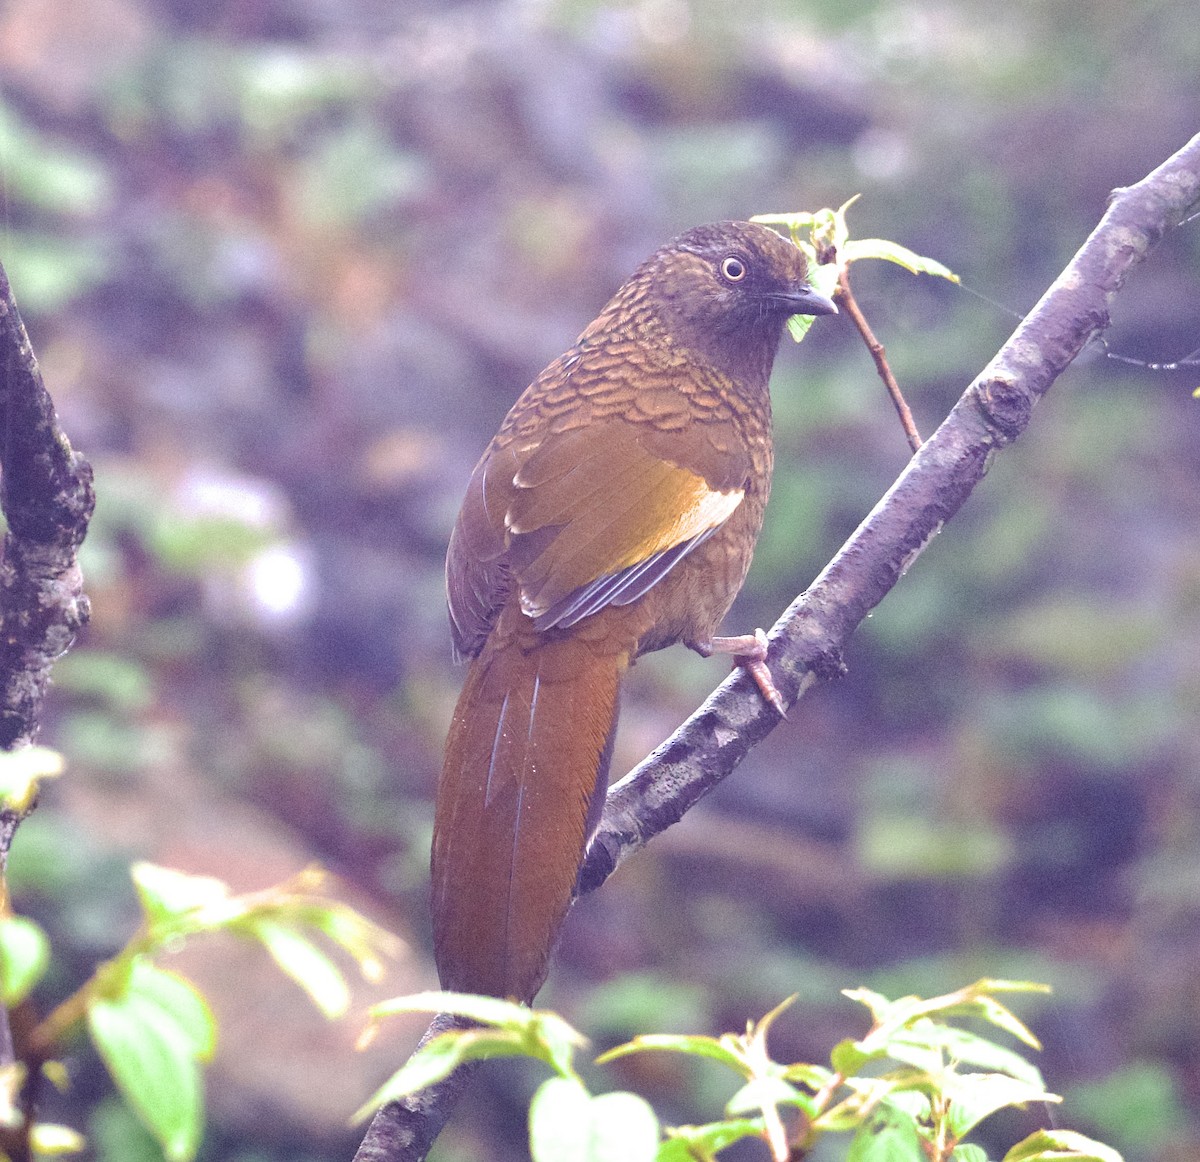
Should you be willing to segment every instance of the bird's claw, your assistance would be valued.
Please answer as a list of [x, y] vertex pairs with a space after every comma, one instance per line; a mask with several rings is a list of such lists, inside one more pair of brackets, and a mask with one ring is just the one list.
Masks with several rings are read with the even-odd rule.
[[747, 670], [763, 697], [777, 712], [781, 718], [787, 718], [786, 708], [783, 699], [775, 685], [766, 660], [768, 641], [764, 630], [758, 627], [753, 634], [713, 638], [711, 642], [711, 652], [731, 654], [735, 665]]

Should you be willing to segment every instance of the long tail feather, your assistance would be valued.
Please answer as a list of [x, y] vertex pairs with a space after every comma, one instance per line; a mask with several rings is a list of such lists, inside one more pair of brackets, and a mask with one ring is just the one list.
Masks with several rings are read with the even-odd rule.
[[432, 864], [435, 955], [443, 988], [532, 1000], [544, 979], [562, 921], [571, 900], [587, 840], [603, 801], [621, 677], [628, 664], [628, 652], [614, 654], [600, 643], [575, 637], [547, 641], [525, 650], [514, 636], [490, 641], [471, 665], [452, 721], [437, 799]]

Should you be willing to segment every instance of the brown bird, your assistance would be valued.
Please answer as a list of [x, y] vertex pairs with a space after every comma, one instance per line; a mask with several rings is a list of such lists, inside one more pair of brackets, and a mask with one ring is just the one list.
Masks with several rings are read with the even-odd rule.
[[432, 854], [432, 904], [436, 960], [443, 988], [531, 1001], [542, 983], [605, 793], [622, 676], [637, 656], [681, 641], [704, 656], [719, 651], [736, 654], [782, 710], [763, 661], [765, 637], [713, 638], [743, 582], [763, 519], [773, 465], [768, 378], [787, 317], [836, 313], [835, 305], [808, 285], [805, 256], [796, 246], [760, 224], [727, 222], [695, 228], [670, 242], [644, 262], [567, 352], [546, 368], [519, 398], [475, 468], [450, 541], [445, 570], [455, 655], [472, 659], [450, 728], [438, 792]]

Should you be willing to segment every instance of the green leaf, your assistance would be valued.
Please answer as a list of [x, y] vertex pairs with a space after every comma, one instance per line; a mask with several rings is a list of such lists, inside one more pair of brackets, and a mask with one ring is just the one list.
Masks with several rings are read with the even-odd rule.
[[115, 1092], [111, 1092], [91, 1109], [87, 1121], [86, 1131], [94, 1162], [163, 1162], [163, 1150], [128, 1104]]
[[[819, 264], [810, 263], [809, 272], [809, 282], [817, 290], [828, 297], [832, 297], [838, 285], [839, 269], [837, 263]], [[802, 341], [815, 321], [816, 316], [808, 315], [791, 315], [787, 321], [788, 330], [794, 341], [798, 343]]]
[[914, 1119], [928, 1110], [928, 1102], [922, 1103], [920, 1094], [901, 1088], [894, 1078], [850, 1077], [845, 1079], [845, 1085], [850, 1094], [812, 1120], [813, 1128], [820, 1132], [855, 1132], [862, 1126], [866, 1117], [885, 1101], [891, 1101], [901, 1113], [906, 1112]]
[[591, 1113], [593, 1132], [589, 1158], [595, 1162], [650, 1162], [655, 1158], [660, 1138], [660, 1126], [653, 1109], [646, 1100], [635, 1094], [627, 1092], [611, 1092], [592, 1098]]
[[878, 1025], [897, 1020], [897, 1014], [905, 1015], [911, 1012], [918, 1000], [914, 997], [905, 997], [893, 1002], [883, 995], [864, 987], [842, 990], [843, 995], [866, 1006], [871, 1013], [874, 1022]]
[[302, 988], [321, 1012], [330, 1019], [342, 1016], [349, 1007], [350, 993], [344, 976], [327, 954], [293, 926], [265, 917], [255, 917], [240, 928], [261, 941], [278, 966]]
[[798, 1090], [780, 1077], [757, 1077], [741, 1087], [726, 1103], [725, 1112], [733, 1115], [756, 1111], [761, 1111], [783, 1105], [799, 1108], [809, 1115], [815, 1115], [816, 1111], [810, 1096]]
[[882, 1049], [873, 1053], [864, 1051], [861, 1047], [861, 1043], [850, 1039], [846, 1039], [836, 1045], [831, 1054], [831, 1063], [835, 1071], [847, 1077], [854, 1076], [866, 1062], [882, 1055]]
[[[1004, 1030], [1022, 1042], [1037, 1050], [1041, 1049], [1041, 1043], [1028, 1027], [1005, 1006], [991, 996], [981, 996], [968, 1006], [966, 1011], [995, 1026]], [[1049, 986], [1035, 986], [1028, 988], [1013, 988], [1008, 991], [1026, 991], [1049, 992]], [[1006, 986], [1011, 982], [989, 981], [982, 981], [978, 983], [994, 989], [1002, 986]]]
[[556, 1076], [543, 1083], [534, 1096], [529, 1113], [531, 1154], [535, 1162], [652, 1162], [658, 1150], [659, 1128], [656, 1116], [645, 1100], [631, 1093], [617, 1092], [592, 1098], [579, 1081]]
[[[833, 297], [838, 285], [839, 277], [839, 271], [836, 263], [829, 263], [812, 266], [809, 271], [809, 281], [819, 292], [829, 297]], [[813, 316], [807, 316], [810, 320]]]
[[628, 1042], [610, 1049], [596, 1058], [597, 1064], [606, 1064], [616, 1059], [636, 1053], [650, 1051], [668, 1051], [717, 1061], [727, 1066], [744, 1077], [750, 1076], [746, 1061], [721, 1039], [698, 1035], [646, 1034], [635, 1037]]
[[372, 981], [382, 980], [385, 972], [383, 957], [398, 955], [403, 949], [403, 942], [397, 937], [348, 906], [336, 901], [322, 901], [304, 906], [302, 913], [305, 923], [323, 933], [354, 959], [365, 978]]
[[224, 882], [213, 877], [192, 875], [140, 860], [131, 867], [131, 876], [151, 933], [184, 914], [227, 904], [230, 898], [228, 886]]
[[9, 916], [0, 921], [0, 1001], [6, 1006], [11, 1006], [24, 999], [45, 973], [50, 961], [50, 944], [44, 932], [34, 921], [22, 916]]
[[952, 1153], [950, 1162], [988, 1162], [986, 1151], [980, 1146], [973, 1144], [964, 1144], [956, 1147]]
[[785, 228], [794, 236], [799, 234], [803, 230], [810, 230], [816, 223], [816, 216], [810, 212], [799, 212], [780, 214], [759, 214], [751, 217], [750, 221], [772, 226], [781, 226]]
[[1036, 1132], [1013, 1147], [1004, 1157], [1003, 1162], [1123, 1162], [1121, 1155], [1115, 1150], [1074, 1131], [1042, 1129]]
[[1030, 1086], [1043, 1089], [1045, 1084], [1039, 1070], [1018, 1053], [969, 1031], [923, 1019], [897, 1032], [886, 1043], [889, 1056], [931, 1073], [938, 1071], [947, 1060], [954, 1063], [978, 1066], [991, 1071], [1008, 1074], [1023, 1081]]
[[943, 1078], [943, 1093], [950, 1098], [949, 1124], [955, 1138], [963, 1138], [980, 1122], [998, 1110], [1010, 1106], [1019, 1106], [1034, 1102], [1058, 1102], [1062, 1099], [1056, 1095], [1045, 1092], [1043, 1088], [1003, 1074], [982, 1074], [948, 1075]]
[[[482, 1024], [519, 1029], [528, 1028], [535, 1016], [535, 1011], [528, 1006], [511, 1001], [463, 993], [431, 991], [387, 1000], [371, 1007], [371, 1014], [374, 1019], [410, 1012], [422, 1012], [454, 1014]], [[577, 1044], [584, 1044], [582, 1036], [576, 1033]]]
[[216, 1020], [205, 998], [191, 982], [178, 973], [158, 967], [144, 958], [138, 958], [132, 964], [127, 987], [132, 994], [158, 1007], [171, 1016], [190, 1043], [192, 1055], [199, 1061], [210, 1061], [216, 1046]]
[[48, 748], [39, 746], [28, 746], [12, 751], [0, 752], [0, 798], [9, 809], [19, 814], [23, 813], [30, 808], [37, 794], [40, 781], [45, 778], [55, 777], [63, 773], [64, 763], [62, 755]]
[[858, 1044], [863, 1052], [874, 1053], [902, 1028], [925, 1017], [941, 1021], [952, 1016], [972, 1016], [999, 1027], [1033, 1048], [1040, 1049], [1040, 1043], [1030, 1030], [1008, 1009], [991, 994], [995, 992], [1050, 992], [1049, 987], [1032, 982], [996, 980], [985, 978], [948, 994], [926, 1000], [911, 995], [892, 1002], [868, 989], [844, 990], [844, 995], [864, 1003], [871, 1009], [876, 1025]]
[[804, 1063], [795, 1063], [784, 1068], [781, 1075], [785, 1080], [807, 1086], [815, 1092], [820, 1090], [830, 1083], [833, 1077], [833, 1072], [826, 1068]]
[[30, 1129], [30, 1143], [37, 1158], [54, 1157], [81, 1153], [87, 1148], [87, 1139], [77, 1131], [69, 1127], [55, 1124], [37, 1123]]
[[427, 992], [384, 1002], [371, 1008], [371, 1018], [376, 1021], [390, 1015], [406, 1012], [443, 1012], [486, 1024], [506, 1033], [514, 1054], [529, 1056], [543, 1061], [564, 1077], [574, 1077], [573, 1059], [576, 1049], [587, 1044], [586, 1039], [554, 1012], [533, 1009], [518, 1003], [473, 995], [447, 992]]
[[530, 1150], [534, 1162], [577, 1162], [588, 1157], [590, 1134], [590, 1096], [579, 1081], [557, 1077], [545, 1081], [535, 1093], [529, 1108]]
[[[804, 251], [809, 260], [810, 280], [821, 293], [833, 294], [842, 270], [852, 263], [865, 259], [879, 259], [897, 264], [914, 273], [930, 274], [958, 283], [960, 278], [940, 262], [917, 254], [904, 246], [886, 239], [850, 239], [845, 213], [859, 199], [857, 194], [836, 210], [824, 208], [814, 213], [768, 214], [756, 215], [750, 220], [770, 226], [785, 229], [794, 243]], [[811, 316], [793, 316], [788, 321], [788, 330], [797, 343], [804, 338], [813, 322]]]
[[461, 1065], [469, 1061], [511, 1056], [530, 1056], [528, 1048], [518, 1032], [511, 1030], [481, 1029], [452, 1030], [433, 1038], [412, 1055], [402, 1068], [392, 1075], [352, 1117], [353, 1122], [358, 1123], [364, 1120], [376, 1109], [390, 1101], [397, 1100], [442, 1081]]
[[855, 1133], [846, 1156], [846, 1162], [927, 1162], [927, 1156], [922, 1146], [922, 1139], [911, 1118], [884, 1101]]
[[947, 267], [933, 259], [919, 255], [905, 247], [889, 240], [881, 239], [855, 239], [845, 242], [839, 253], [840, 259], [847, 264], [864, 259], [880, 259], [899, 265], [913, 273], [934, 275], [956, 283], [961, 279]]
[[1050, 985], [1042, 982], [1001, 978], [982, 978], [969, 986], [970, 991], [990, 993], [1003, 992], [1008, 993], [1048, 995], [1053, 991]]
[[200, 1143], [203, 1121], [202, 1081], [197, 1061], [197, 1032], [190, 1016], [181, 1020], [160, 1004], [167, 991], [160, 981], [150, 981], [146, 973], [139, 971], [141, 989], [135, 983], [135, 974], [128, 975], [128, 986], [116, 996], [95, 998], [87, 1009], [87, 1022], [90, 1036], [120, 1092], [160, 1143], [170, 1162], [187, 1162], [194, 1157]]
[[534, 1040], [544, 1048], [543, 1059], [563, 1077], [574, 1076], [574, 1055], [577, 1048], [587, 1044], [587, 1040], [563, 1019], [553, 1012], [535, 1010], [537, 1020], [527, 1036], [527, 1040]]
[[699, 1159], [707, 1160], [734, 1143], [750, 1137], [763, 1138], [764, 1124], [761, 1119], [730, 1119], [724, 1121], [697, 1126], [669, 1127], [666, 1131], [668, 1139], [660, 1144], [655, 1162], [695, 1162]]
[[928, 1122], [931, 1114], [930, 1094], [935, 1088], [931, 1078], [927, 1074], [910, 1071], [904, 1071], [878, 1080], [887, 1087], [883, 1095], [892, 1107], [918, 1125]]

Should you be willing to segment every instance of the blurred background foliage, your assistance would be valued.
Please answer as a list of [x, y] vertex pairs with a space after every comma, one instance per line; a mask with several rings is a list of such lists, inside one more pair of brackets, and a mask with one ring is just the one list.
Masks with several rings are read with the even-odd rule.
[[[20, 833], [11, 868], [17, 902], [52, 931], [60, 993], [123, 939], [136, 914], [124, 867], [134, 855], [260, 888], [319, 858], [412, 947], [387, 991], [429, 986], [426, 867], [433, 784], [459, 674], [450, 664], [441, 585], [443, 547], [471, 465], [512, 400], [652, 248], [697, 221], [839, 204], [861, 191], [850, 225], [944, 260], [979, 294], [891, 269], [856, 268], [857, 290], [928, 432], [1098, 220], [1110, 188], [1137, 180], [1200, 127], [1200, 23], [1189, 0], [1094, 4], [967, 0], [497, 0], [493, 3], [371, 0], [90, 0], [9, 0], [0, 14], [0, 249], [71, 439], [96, 465], [98, 512], [84, 552], [94, 623], [60, 667], [43, 741], [66, 752], [70, 769]], [[1114, 1142], [1131, 1162], [1183, 1162], [1200, 1152], [1200, 419], [1196, 369], [1159, 373], [1109, 360], [1088, 352], [1042, 404], [1032, 426], [852, 642], [846, 679], [811, 695], [722, 789], [576, 911], [544, 999], [606, 1043], [642, 1030], [738, 1028], [793, 991], [803, 999], [775, 1028], [776, 1056], [817, 1060], [857, 1025], [840, 986], [933, 993], [983, 974], [1042, 978], [1057, 991], [1034, 1020], [1064, 1122]], [[776, 364], [776, 490], [752, 575], [728, 625], [766, 625], [813, 576], [906, 462], [906, 446], [864, 350], [843, 322], [824, 322]], [[259, 956], [226, 947], [180, 964], [214, 994], [223, 1023], [205, 1160], [342, 1160], [357, 1140], [343, 1120], [416, 1041], [410, 1027], [365, 1059], [349, 1049], [356, 1029], [326, 1030]], [[1112, 350], [1168, 362], [1200, 345], [1200, 222], [1171, 235], [1115, 302]], [[641, 662], [631, 680], [613, 773], [622, 773], [676, 725], [724, 672], [678, 649]], [[519, 1158], [526, 1078], [498, 1069], [438, 1144], [443, 1161]], [[90, 1131], [98, 1159], [154, 1157], [81, 1050], [61, 1116]], [[721, 1099], [702, 1069], [634, 1058], [619, 1069], [676, 1120], [698, 1121]]]

